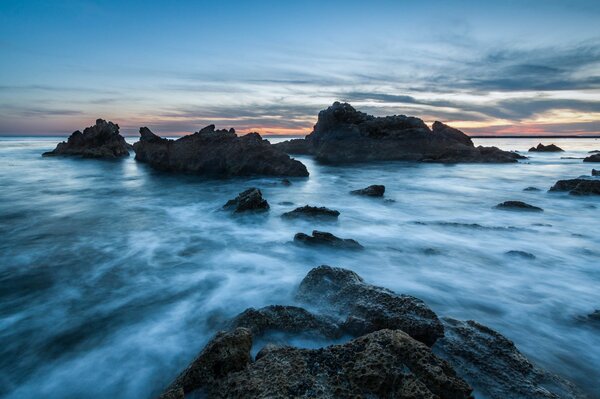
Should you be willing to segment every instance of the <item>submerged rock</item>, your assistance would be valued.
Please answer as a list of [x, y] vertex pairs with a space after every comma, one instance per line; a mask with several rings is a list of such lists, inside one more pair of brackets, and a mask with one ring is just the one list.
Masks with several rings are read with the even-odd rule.
[[536, 256], [528, 252], [517, 250], [510, 250], [504, 253], [509, 256], [518, 257], [526, 259], [534, 259], [537, 257]]
[[290, 153], [313, 154], [319, 162], [336, 164], [358, 162], [393, 160], [439, 162], [514, 162], [525, 157], [493, 147], [475, 147], [469, 137], [462, 132], [440, 122], [435, 122], [431, 129], [419, 118], [401, 115], [377, 117], [355, 110], [350, 104], [335, 102], [333, 105], [319, 113], [317, 122], [312, 132], [303, 139], [297, 139], [276, 144], [275, 146]]
[[313, 230], [312, 237], [304, 233], [297, 233], [294, 237], [295, 242], [311, 245], [327, 246], [339, 249], [349, 249], [358, 250], [363, 249], [363, 246], [353, 239], [346, 239], [338, 237], [328, 232], [324, 232]]
[[73, 132], [66, 142], [59, 143], [54, 150], [41, 154], [45, 156], [67, 155], [80, 156], [87, 158], [116, 158], [125, 156], [129, 156], [129, 151], [131, 147], [119, 133], [119, 125], [101, 119], [97, 119], [95, 125], [84, 129], [83, 133], [79, 131]]
[[573, 195], [600, 195], [600, 180], [585, 179], [579, 178], [575, 178], [577, 179], [560, 180], [556, 182], [554, 186], [551, 187], [549, 191], [554, 192], [562, 192], [567, 191]]
[[172, 172], [183, 172], [220, 177], [259, 175], [282, 176], [308, 176], [308, 172], [305, 166], [300, 162], [291, 158], [285, 153], [271, 145], [267, 140], [263, 140], [258, 133], [250, 133], [240, 137], [236, 135], [234, 129], [226, 130], [215, 130], [215, 125], [210, 125], [196, 133], [173, 140], [161, 138], [146, 128], [140, 128], [141, 139], [133, 145], [136, 152], [136, 160], [147, 163], [155, 169]]
[[381, 197], [384, 195], [385, 191], [385, 186], [383, 185], [372, 185], [365, 188], [356, 190], [350, 191], [351, 194], [358, 195], [377, 197]]
[[590, 321], [596, 322], [600, 323], [600, 310], [595, 310], [595, 311], [591, 313], [587, 316]]
[[269, 209], [269, 205], [267, 201], [262, 197], [262, 192], [257, 188], [250, 188], [240, 193], [236, 198], [235, 198], [228, 201], [223, 207], [225, 209], [233, 209], [236, 213], [248, 211], [266, 211]]
[[503, 210], [510, 210], [529, 211], [542, 212], [543, 209], [526, 203], [521, 201], [506, 201], [495, 206], [495, 208]]
[[593, 176], [600, 176], [600, 170], [592, 169], [591, 174]]
[[535, 147], [531, 147], [528, 152], [564, 152], [564, 150], [554, 144], [546, 145], [540, 143]]
[[282, 214], [282, 217], [287, 218], [306, 218], [304, 217], [314, 218], [337, 219], [340, 213], [339, 211], [331, 209], [324, 207], [317, 207], [306, 205], [307, 206], [300, 207], [288, 212]]
[[541, 191], [540, 189], [536, 187], [530, 186], [531, 187], [526, 187], [526, 188], [522, 190], [524, 191]]
[[583, 159], [583, 162], [600, 162], [600, 154], [596, 153]]

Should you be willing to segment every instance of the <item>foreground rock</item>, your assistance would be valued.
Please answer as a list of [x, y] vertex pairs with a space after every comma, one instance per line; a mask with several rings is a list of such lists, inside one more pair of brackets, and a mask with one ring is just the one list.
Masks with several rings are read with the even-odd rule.
[[333, 219], [337, 219], [340, 213], [339, 211], [331, 209], [324, 207], [317, 207], [306, 205], [307, 206], [299, 207], [282, 215], [283, 218], [295, 219], [296, 218], [312, 218]]
[[597, 154], [594, 154], [585, 158], [584, 158], [583, 162], [600, 162], [600, 154], [596, 153]]
[[528, 152], [564, 152], [564, 150], [554, 144], [546, 145], [546, 146], [540, 143], [535, 147], [531, 147]]
[[333, 105], [319, 113], [317, 122], [312, 132], [303, 139], [297, 139], [275, 144], [275, 146], [289, 153], [313, 154], [319, 162], [336, 164], [356, 162], [395, 160], [437, 162], [451, 163], [458, 162], [514, 162], [525, 157], [493, 147], [475, 147], [469, 137], [460, 131], [440, 122], [435, 122], [431, 129], [419, 118], [404, 116], [375, 117], [356, 110], [349, 104], [336, 102]]
[[237, 213], [249, 211], [259, 211], [257, 212], [266, 211], [269, 209], [269, 205], [267, 201], [262, 197], [262, 193], [259, 189], [255, 188], [250, 188], [240, 193], [236, 198], [235, 198], [228, 201], [223, 207], [225, 209], [233, 209]]
[[555, 185], [551, 187], [549, 191], [554, 192], [562, 192], [567, 191], [573, 195], [600, 195], [600, 180], [585, 179], [577, 178], [578, 179], [559, 180]]
[[72, 156], [81, 156], [87, 158], [118, 158], [130, 155], [128, 150], [132, 148], [119, 133], [119, 125], [98, 118], [95, 125], [84, 129], [83, 133], [79, 131], [73, 132], [66, 142], [60, 142], [54, 150], [41, 154], [44, 156], [55, 156], [59, 155]]
[[144, 162], [158, 170], [173, 172], [183, 172], [219, 177], [258, 175], [281, 176], [308, 176], [308, 171], [302, 163], [289, 157], [288, 155], [272, 146], [267, 140], [263, 140], [258, 133], [250, 133], [240, 137], [236, 135], [234, 129], [226, 130], [215, 130], [215, 125], [210, 125], [196, 133], [174, 140], [161, 138], [153, 133], [147, 127], [140, 128], [141, 139], [134, 144], [137, 161]]
[[522, 355], [511, 341], [495, 331], [474, 321], [461, 321], [448, 318], [444, 318], [445, 336], [437, 341], [434, 347], [434, 351], [437, 355], [451, 363], [459, 375], [466, 379], [475, 389], [484, 393], [487, 398], [494, 399], [517, 398], [524, 399], [532, 399], [585, 398], [573, 385], [557, 376], [546, 372], [533, 365], [526, 357]]
[[359, 195], [375, 197], [381, 197], [384, 195], [385, 191], [385, 186], [383, 185], [372, 185], [365, 188], [351, 191], [349, 192], [354, 195]]
[[363, 246], [353, 239], [346, 239], [335, 236], [331, 233], [314, 230], [311, 237], [304, 233], [297, 233], [294, 237], [294, 242], [316, 246], [326, 246], [338, 249], [345, 249], [358, 250], [363, 249]]
[[495, 208], [503, 210], [510, 210], [527, 211], [542, 212], [543, 209], [526, 203], [521, 201], [506, 201], [495, 206]]

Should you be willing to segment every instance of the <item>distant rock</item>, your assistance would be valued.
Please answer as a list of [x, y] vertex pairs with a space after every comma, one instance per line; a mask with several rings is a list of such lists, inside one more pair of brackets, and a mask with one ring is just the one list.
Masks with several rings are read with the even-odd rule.
[[521, 201], [506, 201], [495, 206], [495, 208], [505, 210], [531, 211], [542, 212], [543, 209], [526, 203]]
[[588, 153], [592, 153], [592, 154], [596, 153], [600, 153], [600, 150], [591, 150], [593, 151], [588, 151]]
[[514, 257], [518, 257], [526, 259], [536, 259], [536, 256], [528, 252], [517, 250], [510, 250], [504, 253], [506, 254], [506, 255]]
[[540, 143], [535, 147], [531, 147], [528, 152], [564, 152], [564, 150], [554, 144], [546, 145]]
[[228, 201], [223, 207], [225, 209], [233, 209], [237, 213], [249, 211], [266, 211], [269, 209], [269, 205], [267, 201], [262, 197], [262, 192], [257, 188], [250, 188], [240, 193], [236, 198], [235, 198]]
[[367, 187], [362, 189], [361, 189], [350, 191], [351, 194], [375, 197], [381, 197], [384, 195], [385, 191], [385, 186], [383, 185], [371, 185]]
[[303, 139], [296, 139], [273, 145], [289, 153], [313, 154], [319, 162], [334, 164], [375, 161], [395, 160], [449, 163], [462, 162], [492, 162], [497, 163], [514, 162], [525, 157], [515, 153], [503, 151], [494, 147], [475, 147], [469, 137], [462, 132], [440, 122], [435, 122], [431, 129], [419, 118], [401, 115], [377, 117], [355, 110], [350, 104], [335, 102], [333, 105], [319, 113], [317, 122], [312, 132]]
[[529, 187], [528, 187], [522, 190], [525, 191], [541, 191], [540, 189], [536, 187], [531, 186]]
[[302, 163], [289, 157], [288, 155], [272, 146], [267, 140], [263, 140], [258, 133], [250, 133], [240, 137], [236, 135], [234, 129], [224, 130], [215, 130], [215, 125], [210, 125], [196, 133], [173, 140], [161, 138], [153, 133], [147, 128], [140, 128], [141, 139], [134, 144], [137, 161], [146, 163], [158, 170], [173, 172], [181, 172], [205, 175], [216, 177], [248, 176], [253, 175], [284, 176], [308, 176], [308, 171]]
[[314, 230], [310, 236], [304, 233], [297, 233], [294, 237], [294, 242], [310, 245], [328, 246], [332, 248], [358, 250], [363, 249], [363, 246], [359, 244], [356, 240], [340, 238], [328, 232], [323, 232]]
[[331, 209], [324, 207], [318, 207], [306, 205], [307, 206], [299, 207], [282, 215], [283, 218], [314, 218], [333, 219], [337, 219], [340, 213], [339, 211]]
[[594, 179], [595, 180], [589, 179], [575, 178], [577, 179], [560, 180], [556, 182], [554, 186], [551, 187], [549, 191], [554, 192], [568, 191], [571, 195], [600, 195], [600, 180]]
[[591, 313], [587, 316], [590, 321], [599, 322], [600, 324], [600, 310], [595, 310], [595, 311]]
[[583, 162], [600, 162], [600, 154], [596, 153], [597, 154], [594, 154], [585, 158], [584, 158]]
[[593, 176], [600, 176], [600, 170], [592, 169], [591, 174]]
[[97, 119], [95, 125], [84, 129], [83, 133], [79, 131], [73, 132], [66, 142], [59, 143], [54, 150], [41, 154], [44, 156], [81, 156], [87, 158], [116, 158], [129, 156], [129, 151], [131, 147], [119, 133], [119, 125], [101, 119]]
[[288, 179], [282, 179], [281, 182], [281, 184], [285, 186], [289, 186], [292, 185], [291, 181]]

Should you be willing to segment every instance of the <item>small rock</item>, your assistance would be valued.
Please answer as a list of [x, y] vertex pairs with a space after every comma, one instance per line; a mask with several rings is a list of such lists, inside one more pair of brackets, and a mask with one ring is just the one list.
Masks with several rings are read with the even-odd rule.
[[546, 146], [540, 143], [539, 143], [537, 147], [533, 147], [529, 149], [529, 152], [563, 152], [564, 150], [557, 146], [553, 144], [551, 144]]
[[600, 162], [600, 153], [595, 153], [597, 154], [594, 154], [585, 158], [584, 158], [583, 162]]
[[338, 217], [340, 213], [339, 211], [330, 209], [325, 207], [316, 207], [307, 205], [305, 206], [296, 208], [292, 211], [282, 214], [282, 217], [287, 218], [299, 218], [303, 217], [316, 218], [327, 218], [334, 219]]
[[356, 190], [350, 191], [351, 194], [375, 197], [381, 197], [384, 195], [385, 191], [385, 186], [383, 185], [372, 185], [365, 188]]
[[340, 238], [328, 232], [323, 232], [314, 230], [311, 237], [304, 233], [297, 233], [294, 237], [294, 241], [297, 242], [309, 245], [322, 245], [340, 249], [350, 249], [357, 250], [365, 248], [356, 241], [352, 239], [348, 239]]
[[527, 259], [536, 259], [536, 256], [530, 253], [524, 251], [516, 250], [511, 250], [504, 253], [506, 254], [506, 255], [515, 257], [519, 257]]
[[425, 255], [441, 255], [442, 253], [441, 251], [435, 248], [426, 248], [422, 250]]
[[289, 186], [292, 185], [291, 181], [288, 179], [282, 179], [281, 182], [281, 184], [285, 186]]
[[536, 187], [531, 186], [529, 187], [528, 187], [522, 190], [525, 191], [541, 191], [540, 189]]
[[512, 210], [529, 211], [542, 212], [543, 209], [526, 203], [521, 201], [505, 201], [505, 202], [498, 204], [495, 208], [503, 210]]
[[269, 205], [267, 201], [262, 197], [262, 193], [259, 189], [255, 188], [250, 188], [240, 193], [235, 199], [230, 200], [222, 207], [225, 209], [231, 209], [233, 208], [236, 213], [248, 211], [266, 211], [269, 209]]
[[592, 169], [591, 174], [593, 176], [600, 176], [600, 170]]
[[600, 322], [600, 310], [595, 310], [595, 311], [591, 313], [587, 316], [589, 320], [596, 322]]

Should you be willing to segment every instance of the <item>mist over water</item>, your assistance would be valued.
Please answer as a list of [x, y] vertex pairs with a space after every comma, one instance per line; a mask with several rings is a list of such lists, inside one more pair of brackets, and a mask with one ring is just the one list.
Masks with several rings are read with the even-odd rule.
[[[310, 269], [323, 263], [353, 269], [371, 283], [423, 299], [438, 315], [478, 321], [504, 334], [540, 366], [569, 378], [600, 398], [600, 331], [578, 319], [600, 308], [600, 198], [546, 192], [557, 180], [589, 175], [594, 164], [560, 157], [584, 158], [589, 150], [600, 149], [600, 139], [543, 139], [567, 150], [563, 153], [532, 153], [521, 164], [471, 164], [455, 165], [388, 163], [335, 167], [319, 165], [307, 157], [297, 157], [310, 169], [309, 179], [294, 179], [288, 188], [277, 178], [216, 180], [159, 173], [130, 159], [111, 161], [40, 157], [41, 153], [54, 147], [58, 139], [4, 138], [0, 140], [0, 371], [0, 396], [11, 398], [148, 398], [159, 393], [195, 356], [225, 320], [249, 307], [292, 303], [295, 286]], [[358, 253], [300, 247], [291, 242], [295, 232], [309, 233], [315, 229], [358, 240], [367, 250]], [[249, 186], [259, 187], [272, 207], [267, 214], [236, 216], [219, 209], [228, 200]], [[337, 223], [280, 219], [281, 213], [306, 204], [331, 207], [342, 212]], [[541, 140], [515, 139], [484, 139], [475, 144], [495, 145], [503, 149], [525, 151]], [[544, 209], [543, 213], [509, 212], [491, 208], [505, 200], [521, 200]], [[347, 192], [372, 184], [386, 185], [385, 199], [354, 197]], [[535, 260], [505, 255], [511, 249], [535, 254]], [[542, 191], [522, 191], [532, 185]]]

